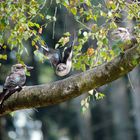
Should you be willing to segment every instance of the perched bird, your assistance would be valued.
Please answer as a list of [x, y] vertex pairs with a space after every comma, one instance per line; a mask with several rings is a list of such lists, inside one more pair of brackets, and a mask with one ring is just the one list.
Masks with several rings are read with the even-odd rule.
[[2, 93], [0, 93], [0, 107], [2, 107], [4, 101], [10, 96], [17, 91], [20, 92], [18, 91], [22, 90], [22, 86], [24, 86], [26, 81], [26, 70], [28, 71], [32, 69], [33, 69], [33, 67], [20, 64], [16, 64], [12, 66], [11, 71], [11, 72], [7, 77], [4, 84]]
[[131, 39], [131, 35], [127, 29], [122, 27], [120, 27], [118, 28], [113, 31], [112, 32], [111, 34], [113, 39], [116, 40], [120, 39], [121, 41], [130, 40]]
[[40, 47], [44, 48], [45, 52], [45, 54], [48, 58], [53, 66], [55, 70], [56, 75], [60, 76], [61, 77], [65, 76], [70, 72], [72, 65], [72, 45], [64, 49], [63, 53], [59, 53], [61, 52], [57, 49], [57, 50], [42, 46]]
[[112, 30], [111, 37], [112, 39], [116, 41], [117, 41], [120, 46], [120, 48], [124, 51], [130, 48], [136, 43], [137, 43], [137, 41], [134, 35], [133, 35], [129, 32], [127, 28], [119, 27], [118, 28], [113, 31]]

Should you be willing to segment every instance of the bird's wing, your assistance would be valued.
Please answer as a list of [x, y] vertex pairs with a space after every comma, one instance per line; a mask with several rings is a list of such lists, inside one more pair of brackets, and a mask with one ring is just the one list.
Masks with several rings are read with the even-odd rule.
[[68, 59], [71, 60], [72, 56], [72, 45], [69, 47], [65, 48], [62, 54], [62, 63], [65, 63], [65, 65]]
[[77, 38], [75, 38], [75, 33], [73, 37], [72, 35], [70, 38], [70, 40], [67, 44], [66, 42], [62, 55], [62, 58], [61, 59], [62, 63], [65, 63], [65, 65], [68, 60], [71, 61], [72, 57], [73, 49], [73, 47]]

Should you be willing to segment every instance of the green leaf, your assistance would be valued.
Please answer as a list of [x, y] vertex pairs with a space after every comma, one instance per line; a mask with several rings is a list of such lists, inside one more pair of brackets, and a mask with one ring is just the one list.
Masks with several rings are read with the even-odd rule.
[[27, 69], [26, 67], [25, 72], [27, 76], [30, 76], [30, 73]]
[[32, 40], [31, 44], [32, 44], [33, 47], [36, 43], [36, 42]]
[[7, 60], [7, 55], [6, 55], [2, 54], [4, 55], [0, 54], [0, 59]]
[[73, 15], [76, 15], [77, 13], [77, 9], [78, 8], [75, 7], [71, 8], [71, 11]]
[[86, 68], [85, 64], [81, 64], [81, 68], [83, 72], [84, 70], [85, 72]]
[[43, 63], [45, 58], [43, 54], [38, 50], [36, 50], [35, 52], [34, 50], [34, 55], [38, 57], [39, 61]]
[[114, 28], [113, 29], [117, 28], [117, 26], [115, 22], [111, 22], [110, 24], [110, 28]]
[[86, 107], [82, 107], [82, 113], [85, 113], [87, 109]]
[[97, 100], [103, 99], [105, 96], [104, 94], [100, 92], [96, 92], [95, 96]]

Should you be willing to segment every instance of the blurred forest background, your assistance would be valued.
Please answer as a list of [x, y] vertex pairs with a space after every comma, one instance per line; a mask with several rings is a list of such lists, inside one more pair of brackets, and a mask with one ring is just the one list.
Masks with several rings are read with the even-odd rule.
[[[92, 99], [89, 108], [82, 114], [80, 101], [88, 95], [86, 94], [72, 100], [56, 105], [43, 108], [24, 110], [19, 111], [15, 112], [13, 116], [9, 115], [4, 116], [0, 118], [0, 140], [140, 140], [140, 77], [140, 68], [138, 67], [133, 70], [133, 71], [121, 78], [109, 84], [99, 88], [98, 91], [100, 91], [106, 95], [104, 99], [98, 100]], [[48, 46], [53, 48], [62, 35], [66, 32], [73, 32], [79, 25], [75, 21], [72, 15], [62, 6], [57, 5], [54, 1], [46, 1], [46, 8], [43, 8], [41, 12], [45, 13], [46, 12], [50, 14], [50, 15], [54, 15], [57, 6], [56, 18], [57, 16], [57, 22], [50, 24], [43, 30], [42, 37], [46, 42]], [[27, 81], [27, 85], [33, 85], [46, 83], [62, 79], [63, 78], [56, 77], [54, 72], [49, 62], [41, 63], [38, 60], [33, 54], [33, 51], [31, 46], [31, 42], [30, 40], [24, 44], [26, 47], [30, 48], [29, 57], [24, 58], [26, 64], [31, 65], [35, 68], [34, 69], [31, 74]], [[8, 55], [8, 60], [1, 63], [5, 64], [0, 67], [0, 83], [2, 87], [4, 81], [6, 76], [10, 70], [12, 64], [16, 63], [16, 59], [13, 54], [16, 52], [9, 50]], [[85, 48], [88, 48], [91, 44], [90, 40], [86, 43]], [[98, 3], [98, 0], [91, 0], [95, 3]], [[41, 20], [38, 23], [43, 24]], [[70, 75], [74, 74], [72, 71]], [[102, 3], [104, 1], [99, 1]]]

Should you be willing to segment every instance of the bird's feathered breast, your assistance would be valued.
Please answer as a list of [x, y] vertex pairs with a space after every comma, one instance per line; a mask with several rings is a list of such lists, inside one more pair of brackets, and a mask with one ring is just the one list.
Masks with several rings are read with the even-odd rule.
[[4, 86], [4, 88], [9, 88], [7, 89], [12, 88], [13, 88], [19, 85], [19, 86], [23, 86], [25, 83], [26, 79], [25, 72], [19, 71], [21, 72], [17, 71], [19, 72], [11, 72], [7, 78], [6, 79]]

